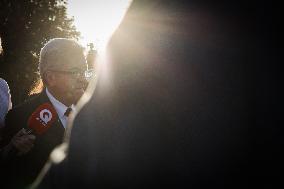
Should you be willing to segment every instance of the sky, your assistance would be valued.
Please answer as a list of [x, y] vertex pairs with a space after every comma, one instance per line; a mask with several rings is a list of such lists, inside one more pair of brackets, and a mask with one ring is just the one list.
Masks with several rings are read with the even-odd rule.
[[95, 48], [99, 50], [104, 48], [106, 44], [108, 39], [117, 26], [120, 22], [126, 10], [129, 5], [130, 0], [68, 0], [67, 11], [69, 17], [74, 17], [74, 25], [76, 26], [77, 30], [81, 32], [81, 37], [80, 42], [86, 47], [87, 43], [94, 42]]

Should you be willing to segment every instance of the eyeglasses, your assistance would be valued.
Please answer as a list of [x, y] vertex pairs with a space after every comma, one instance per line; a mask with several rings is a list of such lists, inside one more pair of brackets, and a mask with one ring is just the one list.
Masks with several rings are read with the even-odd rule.
[[77, 70], [71, 71], [55, 70], [48, 70], [50, 71], [60, 73], [67, 74], [71, 76], [71, 77], [76, 79], [85, 77], [87, 79], [91, 79], [94, 75], [95, 77], [94, 71], [93, 69], [90, 69], [86, 70]]

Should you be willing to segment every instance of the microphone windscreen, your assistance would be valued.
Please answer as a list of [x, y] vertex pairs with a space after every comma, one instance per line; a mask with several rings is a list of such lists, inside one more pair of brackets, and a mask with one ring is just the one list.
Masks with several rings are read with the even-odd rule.
[[56, 111], [53, 106], [49, 103], [45, 103], [41, 105], [32, 113], [28, 120], [28, 125], [29, 129], [32, 129], [33, 133], [40, 135], [46, 132], [52, 125], [55, 120], [56, 122], [57, 116], [57, 115]]

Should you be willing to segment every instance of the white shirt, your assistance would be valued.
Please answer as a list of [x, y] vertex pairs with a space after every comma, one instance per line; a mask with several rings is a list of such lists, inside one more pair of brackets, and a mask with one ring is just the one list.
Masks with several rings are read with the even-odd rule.
[[[66, 129], [67, 125], [68, 117], [67, 118], [64, 114], [66, 111], [68, 107], [66, 106], [55, 98], [48, 90], [46, 87], [46, 93], [48, 97], [55, 109], [62, 124], [65, 129]], [[71, 108], [73, 112], [75, 109], [74, 105], [72, 104], [70, 108]]]

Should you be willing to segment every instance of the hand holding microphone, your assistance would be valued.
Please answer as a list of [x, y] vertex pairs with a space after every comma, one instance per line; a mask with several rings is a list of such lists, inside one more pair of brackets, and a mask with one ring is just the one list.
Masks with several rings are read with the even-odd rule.
[[16, 155], [20, 156], [25, 154], [31, 150], [33, 148], [35, 139], [36, 137], [28, 132], [23, 128], [12, 138], [11, 143], [16, 149], [17, 151]]
[[5, 148], [4, 156], [15, 155], [21, 156], [27, 153], [33, 148], [36, 137], [35, 135], [41, 135], [45, 133], [52, 125], [55, 120], [57, 119], [57, 115], [56, 111], [50, 103], [46, 103], [41, 105], [32, 113], [27, 122], [28, 128], [24, 128], [19, 131], [16, 135], [14, 135], [10, 142]]

